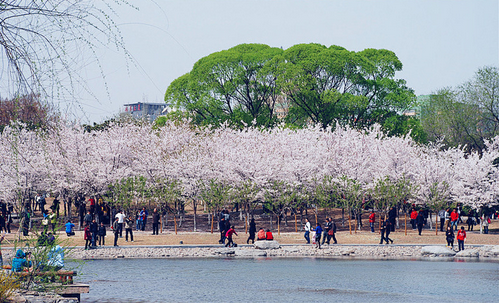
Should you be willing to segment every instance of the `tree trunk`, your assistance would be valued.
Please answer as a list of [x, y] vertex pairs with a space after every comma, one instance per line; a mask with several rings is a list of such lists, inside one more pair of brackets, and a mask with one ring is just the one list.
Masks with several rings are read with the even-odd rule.
[[175, 233], [177, 236], [177, 225], [176, 216], [174, 213], [174, 223]]
[[405, 213], [404, 216], [404, 225], [405, 227], [404, 226], [405, 231], [405, 235], [407, 235], [407, 213]]
[[351, 214], [350, 216], [351, 211], [349, 209], [348, 212], [349, 213], [348, 217], [349, 231], [350, 235], [352, 234], [351, 221]]
[[197, 212], [197, 202], [193, 201], [192, 204], [193, 202], [193, 229], [195, 233], [197, 230], [196, 214]]
[[211, 234], [213, 234], [214, 230], [214, 214], [212, 213], [210, 213], [208, 214], [211, 226]]
[[438, 223], [439, 219], [437, 211], [436, 214], [436, 226], [435, 231], [436, 229], [436, 235], [438, 235], [438, 230], [439, 228]]
[[295, 232], [298, 232], [297, 223], [297, 216], [295, 212], [294, 216], [295, 222]]

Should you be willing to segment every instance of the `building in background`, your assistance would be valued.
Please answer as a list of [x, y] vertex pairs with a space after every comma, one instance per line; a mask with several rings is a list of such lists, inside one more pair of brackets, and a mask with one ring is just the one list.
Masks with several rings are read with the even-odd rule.
[[136, 103], [124, 104], [124, 112], [121, 114], [128, 114], [132, 115], [135, 119], [146, 119], [150, 122], [153, 122], [156, 118], [169, 112], [173, 109], [169, 104], [163, 103], [155, 103], [140, 102]]

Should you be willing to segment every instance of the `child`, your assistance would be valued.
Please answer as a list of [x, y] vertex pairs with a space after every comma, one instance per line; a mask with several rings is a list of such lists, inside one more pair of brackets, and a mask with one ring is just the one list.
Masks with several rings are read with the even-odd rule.
[[457, 236], [459, 251], [464, 250], [464, 244], [466, 237], [466, 232], [464, 227], [463, 225], [459, 231], [458, 230]]

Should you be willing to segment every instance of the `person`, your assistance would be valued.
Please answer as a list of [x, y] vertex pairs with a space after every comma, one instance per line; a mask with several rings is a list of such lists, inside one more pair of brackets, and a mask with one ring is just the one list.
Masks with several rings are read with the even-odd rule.
[[31, 254], [32, 253], [25, 253], [20, 249], [18, 249], [15, 256], [12, 260], [12, 269], [11, 267], [12, 272], [21, 272], [25, 267], [29, 267], [28, 268], [32, 266], [32, 262], [28, 260]]
[[159, 227], [160, 215], [157, 209], [158, 208], [154, 208], [152, 216], [153, 222], [153, 235], [158, 235], [159, 233]]
[[118, 230], [120, 238], [122, 238], [122, 235], [123, 227], [125, 216], [121, 210], [114, 216], [118, 219]]
[[256, 225], [254, 219], [255, 218], [252, 218], [249, 225], [249, 236], [247, 240], [247, 244], [249, 244], [250, 239], [252, 242], [252, 244], [254, 244], [256, 231]]
[[113, 221], [112, 227], [114, 235], [114, 245], [115, 247], [118, 246], [117, 243], [119, 235], [118, 226], [118, 218], [115, 218], [114, 223]]
[[30, 224], [31, 218], [31, 214], [30, 214], [28, 209], [26, 209], [23, 213], [22, 218], [23, 216], [22, 222], [22, 226], [23, 236], [28, 236], [31, 223]]
[[4, 213], [0, 212], [0, 232], [4, 231], [7, 232], [6, 225], [6, 215], [5, 217]]
[[459, 216], [457, 212], [457, 209], [454, 209], [452, 213], [450, 215], [451, 225], [454, 229], [456, 232], [458, 229], [458, 220]]
[[315, 234], [316, 248], [320, 249], [320, 243], [321, 237], [323, 230], [319, 222], [317, 222], [317, 225], [315, 229]]
[[424, 216], [422, 209], [418, 214], [416, 220], [417, 227], [418, 229], [418, 233], [420, 237], [421, 235], [421, 234], [425, 219]]
[[446, 212], [443, 208], [439, 211], [438, 216], [440, 220], [440, 231], [443, 232], [443, 230], [445, 222], [445, 212]]
[[140, 217], [140, 211], [138, 211], [135, 213], [136, 227], [136, 231], [139, 231], [141, 226]]
[[98, 234], [98, 230], [99, 228], [98, 224], [97, 224], [95, 219], [93, 219], [90, 225], [91, 239], [91, 243], [92, 247], [96, 247], [97, 238]]
[[230, 247], [234, 246], [234, 242], [233, 241], [232, 236], [234, 233], [237, 237], [238, 235], [233, 227], [235, 226], [231, 226], [227, 232], [226, 235], [227, 241], [227, 245], [226, 243], [225, 247]]
[[484, 234], [488, 234], [489, 228], [490, 219], [488, 215], [483, 214], [482, 216], [482, 220], [481, 220], [483, 228], [483, 232]]
[[257, 236], [257, 241], [266, 240], [266, 234], [264, 229], [262, 228], [260, 228], [260, 229]]
[[381, 239], [379, 244], [383, 244], [383, 241], [386, 241], [386, 245], [387, 243], [388, 245], [390, 240], [392, 244], [393, 242], [393, 240], [389, 238], [390, 230], [391, 232], [390, 225], [391, 223], [389, 219], [385, 217], [385, 220], [383, 220], [380, 226]]
[[1, 269], [3, 265], [3, 261], [1, 249], [1, 244], [5, 237], [5, 235], [1, 235], [0, 238], [0, 269]]
[[132, 216], [130, 215], [129, 217], [125, 219], [125, 232], [126, 234], [125, 239], [127, 243], [128, 241], [128, 236], [130, 233], [130, 238], [131, 242], [134, 242], [133, 235], [133, 224], [134, 222]]
[[56, 233], [55, 232], [55, 229], [57, 221], [57, 216], [55, 212], [51, 210], [49, 215], [49, 219], [51, 226], [52, 232]]
[[39, 193], [38, 197], [38, 201], [39, 209], [43, 214], [45, 211], [45, 206], [46, 202], [45, 195], [40, 195]]
[[99, 244], [99, 246], [105, 246], [105, 244], [106, 228], [103, 222], [101, 222], [101, 223], [98, 230]]
[[11, 232], [10, 226], [12, 222], [13, 223], [11, 212], [10, 210], [7, 210], [7, 215], [6, 224], [7, 230], [7, 234], [10, 234]]
[[466, 222], [468, 226], [468, 231], [471, 231], [469, 230], [473, 231], [474, 223], [473, 216], [469, 215], [468, 214], [468, 218]]
[[48, 230], [49, 221], [49, 217], [47, 211], [44, 210], [42, 214], [43, 216], [42, 222], [43, 230], [46, 233]]
[[331, 235], [330, 234], [332, 230], [332, 225], [331, 218], [326, 218], [324, 230], [322, 242], [321, 244], [324, 245], [324, 243], [330, 244]]
[[463, 225], [459, 231], [458, 231], [457, 235], [458, 245], [459, 251], [464, 250], [464, 244], [466, 237], [466, 232], [464, 227]]
[[395, 231], [396, 218], [397, 214], [396, 208], [393, 206], [392, 206], [388, 213], [389, 217], [390, 225], [390, 231], [393, 232]]
[[447, 228], [450, 224], [450, 208], [447, 208], [445, 214], [445, 228]]
[[85, 247], [84, 249], [86, 250], [90, 248], [91, 248], [91, 244], [92, 236], [90, 229], [90, 225], [88, 224], [87, 224], [84, 229], [84, 233]]
[[[379, 244], [383, 244], [383, 243], [385, 240], [386, 225], [386, 221], [384, 220], [382, 220], [380, 226], [380, 233], [381, 237], [380, 242]], [[388, 240], [387, 243], [388, 245]], [[386, 220], [386, 217], [385, 218]]]
[[306, 244], [310, 244], [310, 235], [311, 225], [308, 219], [309, 218], [305, 218], [306, 222], [304, 228], [305, 232], [304, 236], [307, 242]]
[[[337, 231], [337, 227], [335, 223], [332, 219], [333, 218], [329, 218], [329, 221], [330, 219], [332, 225], [332, 229], [329, 234], [332, 238], [334, 242], [333, 243], [333, 244], [337, 244], [337, 240], [335, 236], [335, 235]], [[332, 234], [331, 232], [332, 230]], [[329, 242], [328, 243], [329, 245]]]
[[410, 216], [410, 222], [413, 230], [417, 229], [416, 228], [416, 222], [418, 214], [418, 212], [413, 208], [411, 213]]
[[70, 236], [74, 236], [75, 234], [73, 230], [75, 226], [71, 221], [72, 220], [68, 220], [66, 224], [65, 223], [66, 232], [68, 237]]
[[144, 206], [140, 213], [141, 223], [141, 230], [144, 231], [147, 224], [147, 221], [148, 213], [145, 207]]
[[453, 248], [454, 238], [455, 237], [454, 234], [453, 229], [449, 226], [446, 231], [446, 238], [448, 248], [449, 246]]
[[375, 214], [374, 210], [371, 210], [371, 212], [369, 216], [369, 223], [371, 231], [371, 233], [374, 233], [375, 217], [376, 217]]
[[38, 238], [37, 241], [37, 245], [40, 246], [51, 246], [54, 244], [55, 240], [55, 238], [52, 233], [45, 234], [47, 233], [43, 232], [42, 232]]
[[274, 240], [272, 232], [271, 233], [270, 229], [267, 229], [265, 236], [266, 240], [268, 241], [272, 241]]
[[89, 201], [90, 207], [90, 213], [93, 215], [95, 212], [95, 200], [92, 196], [88, 201]]
[[225, 220], [225, 216], [221, 216], [219, 223], [220, 238], [219, 243], [220, 244], [224, 244], [225, 242], [225, 236], [227, 231], [226, 228]]
[[52, 213], [56, 214], [57, 219], [59, 217], [60, 209], [60, 202], [56, 196], [53, 201], [51, 207]]
[[83, 221], [84, 221], [85, 226], [87, 225], [91, 225], [90, 224], [92, 221], [92, 216], [90, 212], [89, 210], [85, 216]]

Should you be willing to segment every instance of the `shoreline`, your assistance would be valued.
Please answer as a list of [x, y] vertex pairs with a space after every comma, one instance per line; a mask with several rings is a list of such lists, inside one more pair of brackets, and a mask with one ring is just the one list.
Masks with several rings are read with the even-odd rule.
[[[258, 249], [251, 245], [241, 245], [237, 247], [227, 248], [220, 245], [158, 245], [136, 246], [107, 246], [86, 250], [81, 247], [72, 247], [66, 254], [66, 260], [104, 260], [127, 259], [181, 259], [204, 258], [316, 258], [390, 260], [434, 260], [438, 259], [447, 260], [463, 259], [490, 262], [499, 262], [499, 245], [466, 245], [465, 250], [460, 253], [453, 252], [444, 245], [397, 244], [393, 245], [353, 244], [344, 244], [326, 245], [317, 250], [314, 245], [298, 244], [280, 244], [278, 249]], [[13, 249], [3, 248], [3, 255], [4, 263], [9, 263], [14, 253]]]

